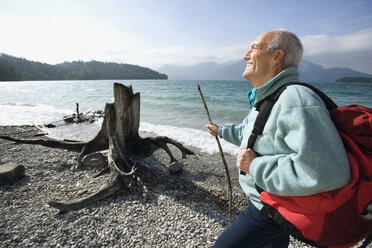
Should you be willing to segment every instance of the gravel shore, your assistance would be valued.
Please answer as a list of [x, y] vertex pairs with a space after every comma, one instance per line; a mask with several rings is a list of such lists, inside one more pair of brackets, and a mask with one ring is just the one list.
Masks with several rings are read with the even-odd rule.
[[[74, 170], [77, 160], [77, 153], [35, 145], [18, 144], [0, 139], [0, 165], [11, 162], [25, 166], [27, 176], [11, 185], [0, 186], [0, 247], [199, 247], [212, 247], [216, 239], [228, 224], [227, 195], [227, 184], [225, 172], [219, 155], [200, 154], [198, 150], [192, 147], [187, 147], [197, 153], [182, 160], [185, 169], [177, 175], [170, 175], [166, 167], [169, 162], [169, 157], [163, 150], [159, 150], [151, 156], [140, 161], [136, 173], [141, 173], [142, 180], [149, 191], [145, 193], [136, 188], [117, 196], [110, 197], [81, 209], [61, 214], [46, 203], [52, 200], [63, 201], [79, 198], [96, 191], [108, 181], [108, 176], [92, 178], [99, 170], [95, 168], [87, 168], [78, 171]], [[233, 219], [246, 206], [246, 199], [238, 184], [236, 167], [234, 168], [236, 158], [226, 153], [227, 163], [231, 166], [230, 173], [233, 186]], [[0, 126], [0, 135], [9, 135], [15, 137], [31, 137], [38, 132], [31, 126]], [[309, 247], [292, 239], [290, 247]], [[172, 149], [180, 160], [181, 154]]]
[[[111, 197], [81, 209], [58, 215], [58, 211], [46, 203], [52, 200], [64, 201], [79, 198], [95, 191], [104, 185], [109, 177], [92, 178], [100, 170], [93, 168], [88, 168], [78, 171], [73, 170], [77, 160], [77, 153], [35, 145], [18, 144], [0, 139], [0, 165], [10, 162], [26, 166], [26, 177], [11, 185], [0, 186], [0, 247], [169, 247], [211, 247], [218, 236], [228, 224], [226, 181], [225, 173], [219, 157], [205, 154], [190, 156], [183, 160], [184, 168], [182, 173], [170, 175], [166, 166], [169, 162], [169, 156], [161, 150], [140, 162], [138, 173], [143, 173], [142, 180], [150, 192], [144, 194], [135, 188], [120, 195]], [[0, 134], [16, 137], [31, 137], [37, 133], [35, 128], [27, 126], [0, 126]], [[236, 175], [232, 175], [234, 183], [234, 217], [245, 207], [245, 197], [237, 184]], [[228, 164], [232, 164], [235, 158], [227, 155]], [[182, 156], [174, 150], [179, 159]], [[237, 174], [231, 170], [230, 174]]]

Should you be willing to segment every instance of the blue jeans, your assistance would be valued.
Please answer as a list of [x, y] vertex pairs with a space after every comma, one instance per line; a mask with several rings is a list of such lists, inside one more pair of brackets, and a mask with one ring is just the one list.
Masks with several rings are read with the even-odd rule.
[[289, 233], [270, 219], [266, 220], [259, 215], [259, 211], [248, 198], [248, 206], [218, 238], [214, 246], [216, 248], [243, 248], [270, 247], [277, 248], [288, 247], [289, 243]]

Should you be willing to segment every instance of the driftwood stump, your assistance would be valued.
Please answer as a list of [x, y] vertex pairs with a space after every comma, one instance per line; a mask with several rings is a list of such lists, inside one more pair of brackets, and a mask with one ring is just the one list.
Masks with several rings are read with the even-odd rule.
[[0, 136], [1, 138], [13, 141], [18, 143], [35, 144], [56, 148], [66, 149], [71, 151], [80, 152], [78, 159], [77, 169], [82, 166], [82, 160], [85, 155], [108, 149], [107, 158], [107, 167], [103, 169], [101, 174], [110, 172], [110, 179], [108, 183], [97, 192], [80, 199], [74, 200], [67, 202], [60, 202], [50, 201], [49, 205], [60, 210], [62, 212], [81, 208], [87, 205], [126, 190], [133, 185], [141, 181], [136, 174], [136, 166], [135, 162], [137, 159], [149, 156], [156, 150], [160, 148], [164, 149], [170, 157], [170, 163], [177, 163], [177, 161], [166, 144], [172, 144], [181, 150], [183, 159], [189, 154], [193, 154], [193, 152], [177, 142], [164, 136], [141, 138], [138, 133], [140, 121], [140, 93], [134, 94], [131, 85], [129, 87], [116, 83], [114, 85], [114, 103], [111, 104], [107, 103], [105, 107], [105, 116], [101, 128], [96, 137], [87, 142], [64, 141], [47, 138], [41, 139], [17, 139], [7, 136]]

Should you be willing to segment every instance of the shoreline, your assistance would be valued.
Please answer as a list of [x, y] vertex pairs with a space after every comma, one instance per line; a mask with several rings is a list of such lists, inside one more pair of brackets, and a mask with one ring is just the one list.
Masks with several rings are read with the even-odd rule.
[[[72, 166], [76, 164], [78, 153], [35, 145], [20, 144], [0, 139], [0, 165], [10, 162], [25, 165], [27, 175], [12, 185], [4, 185], [0, 187], [0, 247], [19, 246], [25, 247], [92, 246], [125, 247], [211, 247], [218, 236], [228, 224], [227, 197], [227, 186], [224, 169], [218, 155], [202, 154], [191, 148], [197, 155], [191, 155], [183, 160], [184, 169], [180, 174], [172, 175], [163, 167], [169, 163], [169, 157], [164, 151], [159, 149], [153, 155], [142, 160], [138, 170], [149, 191], [145, 196], [135, 188], [118, 196], [112, 196], [81, 209], [62, 214], [47, 204], [49, 200], [65, 201], [83, 197], [103, 186], [108, 177], [103, 176], [98, 178], [91, 177], [99, 171], [93, 168], [85, 168], [80, 171], [74, 171]], [[39, 132], [32, 126], [0, 126], [0, 134], [18, 137], [31, 137]], [[233, 218], [245, 207], [245, 197], [230, 169], [234, 197], [233, 206]], [[181, 154], [175, 152], [175, 157], [180, 158]], [[229, 159], [235, 161], [235, 157], [231, 155]]]
[[[196, 153], [181, 160], [181, 153], [171, 145], [170, 148], [176, 158], [184, 164], [183, 172], [173, 175], [168, 172], [169, 157], [164, 150], [159, 149], [151, 156], [139, 161], [137, 171], [148, 190], [145, 194], [135, 186], [130, 190], [119, 195], [109, 197], [80, 209], [61, 214], [46, 203], [50, 201], [66, 201], [81, 198], [96, 191], [108, 181], [108, 174], [97, 178], [92, 177], [100, 170], [96, 168], [84, 168], [76, 172], [73, 168], [77, 161], [78, 153], [37, 145], [17, 144], [13, 142], [0, 139], [0, 165], [11, 162], [25, 166], [26, 176], [13, 184], [0, 186], [0, 247], [147, 247], [212, 247], [216, 239], [228, 225], [228, 194], [226, 174], [219, 154], [201, 153], [196, 147], [187, 147]], [[246, 207], [246, 198], [238, 183], [238, 172], [235, 168], [236, 156], [224, 153], [229, 169], [233, 193], [232, 215], [233, 219]], [[30, 138], [39, 132], [32, 126], [0, 126], [0, 135], [7, 135], [20, 138]], [[292, 238], [289, 247], [294, 248], [312, 248]]]

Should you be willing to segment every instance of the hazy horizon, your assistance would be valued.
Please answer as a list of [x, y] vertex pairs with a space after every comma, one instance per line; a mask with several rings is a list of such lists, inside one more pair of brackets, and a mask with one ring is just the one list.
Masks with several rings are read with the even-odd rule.
[[239, 0], [234, 1], [206, 0], [195, 2], [180, 0], [169, 1], [163, 0], [94, 0], [90, 1], [76, 0], [57, 0], [53, 1], [33, 0], [2, 0], [0, 11], [0, 25], [2, 32], [0, 43], [0, 52], [33, 61], [52, 64], [75, 61], [92, 61], [127, 63], [156, 69], [166, 64], [185, 66], [210, 61], [221, 63], [241, 59], [254, 39], [264, 31], [281, 28], [290, 30], [298, 35], [304, 46], [304, 59], [320, 65], [325, 68], [344, 67], [372, 75], [372, 1], [364, 0], [296, 1], [292, 0], [274, 1], [263, 1]]

